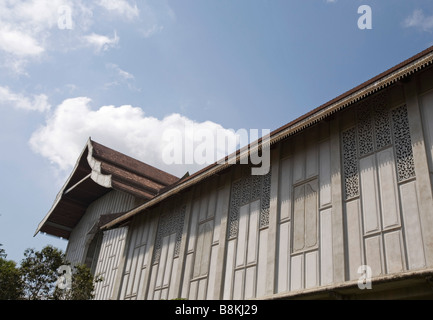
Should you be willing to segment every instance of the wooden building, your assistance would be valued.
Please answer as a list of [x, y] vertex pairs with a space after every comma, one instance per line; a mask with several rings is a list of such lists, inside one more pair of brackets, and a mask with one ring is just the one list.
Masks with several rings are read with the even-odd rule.
[[[251, 175], [250, 165], [228, 163], [211, 165], [196, 173], [180, 179], [94, 142], [88, 141], [70, 177], [58, 194], [54, 204], [36, 231], [68, 239], [67, 258], [74, 263], [85, 263], [104, 279], [96, 288], [96, 299], [254, 299], [298, 299], [433, 298], [433, 66], [433, 47], [422, 52], [271, 133], [269, 140], [262, 151], [271, 150], [270, 173], [259, 176]], [[238, 159], [257, 151], [246, 148], [234, 155]], [[359, 285], [369, 283], [371, 275], [371, 289]]]

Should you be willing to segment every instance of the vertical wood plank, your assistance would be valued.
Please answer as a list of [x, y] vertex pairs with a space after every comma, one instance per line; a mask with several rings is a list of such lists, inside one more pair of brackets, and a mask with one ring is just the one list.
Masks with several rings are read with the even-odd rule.
[[295, 291], [300, 290], [303, 288], [304, 279], [303, 264], [303, 254], [299, 254], [301, 255], [292, 256], [291, 261], [291, 291]]
[[197, 300], [205, 300], [206, 298], [207, 284], [208, 280], [206, 277], [205, 279], [201, 279], [198, 284]]
[[321, 271], [321, 284], [324, 285], [331, 284], [333, 281], [333, 263], [332, 230], [332, 211], [330, 208], [321, 212], [320, 227], [320, 233], [321, 237], [320, 246], [320, 253], [321, 261], [320, 265]]
[[318, 252], [316, 251], [312, 251], [314, 252], [309, 252], [305, 254], [305, 288], [310, 288], [317, 287], [319, 283], [318, 266]]
[[433, 172], [433, 91], [420, 97], [420, 103], [421, 107], [423, 122], [423, 126], [424, 130], [426, 147], [429, 164], [429, 168], [430, 172]]
[[282, 220], [290, 218], [291, 210], [291, 201], [292, 179], [291, 165], [292, 161], [290, 157], [281, 161], [281, 168], [280, 172], [281, 176], [280, 181], [280, 220]]
[[233, 300], [241, 300], [243, 299], [244, 289], [244, 274], [245, 270], [243, 269], [239, 269], [241, 270], [236, 270], [234, 274], [234, 281], [233, 296]]
[[183, 277], [183, 282], [181, 296], [183, 298], [187, 298], [189, 297], [189, 293], [190, 285], [193, 263], [193, 253], [189, 253], [186, 257], [185, 265], [185, 269]]
[[307, 179], [318, 175], [318, 169], [319, 165], [318, 164], [319, 157], [318, 146], [316, 142], [318, 140], [313, 138], [313, 140], [312, 141], [310, 136], [310, 140], [308, 143], [306, 153], [306, 177]]
[[270, 194], [269, 217], [268, 238], [266, 241], [267, 248], [266, 267], [266, 295], [271, 295], [275, 293], [275, 282], [277, 259], [277, 234], [279, 202], [278, 196], [279, 194], [280, 160], [281, 148], [281, 144], [278, 144], [271, 154], [271, 181]]
[[377, 155], [378, 163], [379, 185], [383, 223], [383, 228], [395, 227], [400, 225], [399, 217], [400, 215], [398, 203], [398, 196], [397, 181], [393, 149], [389, 148], [378, 153]]
[[250, 215], [249, 222], [247, 250], [247, 263], [255, 263], [257, 259], [258, 237], [259, 222], [260, 206], [260, 201], [256, 201], [250, 204]]
[[162, 239], [161, 252], [158, 265], [158, 274], [156, 284], [156, 288], [158, 288], [162, 286], [165, 267], [167, 259], [168, 251], [169, 240], [170, 236], [167, 236]]
[[345, 238], [345, 219], [343, 216], [343, 199], [342, 194], [343, 190], [342, 183], [342, 166], [340, 132], [340, 120], [337, 118], [330, 121], [330, 147], [331, 169], [331, 192], [332, 196], [331, 200], [332, 208], [332, 230], [333, 256], [334, 278], [334, 282], [341, 282], [346, 280], [346, 270], [347, 258], [345, 254], [346, 243]]
[[380, 236], [373, 236], [375, 237], [370, 237], [365, 240], [366, 262], [366, 264], [370, 267], [372, 272], [372, 276], [378, 276], [384, 273], [383, 269], [382, 260], [382, 248]]
[[232, 282], [234, 270], [235, 258], [235, 253], [236, 239], [235, 239], [228, 241], [227, 248], [226, 270], [224, 286], [223, 299], [227, 300], [231, 299], [232, 295]]
[[405, 265], [403, 257], [404, 257], [404, 251], [401, 239], [401, 231], [396, 231], [388, 233], [384, 234], [384, 239], [386, 259], [387, 273], [392, 273], [403, 272], [405, 268], [404, 265]]
[[216, 211], [216, 204], [218, 192], [217, 186], [218, 188], [217, 180], [214, 180], [211, 185], [211, 189], [209, 193], [208, 205], [207, 214], [207, 218], [215, 217]]
[[191, 300], [197, 300], [198, 290], [198, 281], [192, 281], [190, 285], [189, 295], [188, 299]]
[[168, 286], [170, 283], [171, 276], [174, 256], [174, 252], [176, 239], [176, 234], [174, 233], [169, 236], [167, 255], [165, 269], [164, 268], [163, 286]]
[[305, 186], [301, 185], [294, 189], [294, 207], [293, 228], [294, 228], [293, 232], [294, 236], [293, 243], [293, 247], [294, 251], [302, 250], [305, 246], [305, 200], [304, 202], [305, 196]]
[[320, 152], [319, 156], [320, 162], [319, 178], [320, 188], [320, 207], [330, 204], [332, 199], [331, 179], [331, 175], [330, 144], [329, 140], [321, 142], [320, 147]]
[[248, 204], [241, 207], [239, 213], [239, 226], [237, 246], [236, 257], [236, 267], [237, 267], [245, 265], [246, 253], [248, 224], [249, 216], [249, 211], [250, 207], [249, 204]]
[[346, 203], [347, 227], [347, 244], [348, 268], [348, 272], [349, 280], [353, 280], [359, 278], [358, 271], [359, 266], [363, 265], [362, 260], [361, 232], [359, 212], [359, 200], [355, 199]]
[[262, 297], [266, 295], [266, 289], [267, 265], [268, 235], [268, 229], [264, 229], [259, 231], [259, 249], [257, 277], [257, 297]]
[[414, 181], [400, 185], [400, 193], [402, 205], [403, 218], [405, 226], [405, 232], [407, 249], [409, 268], [411, 270], [425, 267], [424, 245], [422, 237], [421, 227], [419, 215], [418, 202], [415, 188], [416, 188]]
[[316, 246], [318, 238], [317, 234], [318, 230], [318, 213], [317, 180], [313, 180], [305, 185], [305, 248], [311, 248]]
[[205, 223], [204, 224], [204, 233], [203, 246], [203, 250], [201, 254], [200, 273], [201, 277], [209, 273], [209, 266], [211, 250], [213, 231], [213, 221], [209, 221]]
[[144, 223], [149, 224], [148, 232], [147, 237], [146, 243], [149, 243], [146, 247], [146, 256], [145, 261], [147, 261], [148, 266], [144, 275], [142, 283], [143, 283], [143, 290], [141, 294], [138, 298], [143, 300], [148, 295], [148, 291], [151, 283], [150, 278], [153, 271], [152, 265], [152, 260], [154, 249], [154, 245], [157, 234], [157, 229], [159, 213], [159, 209], [154, 211], [155, 215], [148, 215], [148, 218], [144, 220]]
[[218, 250], [219, 245], [215, 245], [211, 247], [210, 268], [208, 280], [207, 300], [214, 300], [214, 295], [215, 289], [218, 284], [216, 279], [217, 265], [222, 262], [218, 262]]
[[225, 288], [224, 283], [224, 266], [227, 263], [228, 255], [226, 257], [227, 241], [227, 223], [229, 211], [229, 207], [230, 191], [231, 184], [230, 180], [231, 174], [226, 174], [223, 178], [224, 180], [222, 184], [223, 186], [220, 191], [221, 193], [218, 199], [218, 206], [220, 213], [221, 219], [217, 220], [216, 224], [220, 224], [219, 230], [218, 249], [218, 260], [220, 263], [216, 266], [215, 283], [215, 290], [213, 294], [214, 299], [219, 299], [223, 298]]
[[376, 172], [375, 159], [374, 155], [359, 160], [360, 166], [361, 192], [362, 204], [362, 212], [364, 219], [364, 233], [367, 234], [379, 231], [380, 227], [379, 223], [378, 200], [377, 196], [378, 192], [376, 176]]
[[416, 192], [418, 201], [419, 217], [421, 223], [421, 227], [424, 246], [424, 255], [426, 265], [430, 267], [433, 266], [433, 216], [432, 212], [433, 204], [432, 181], [430, 179], [424, 134], [423, 130], [421, 113], [418, 98], [418, 90], [416, 81], [412, 80], [404, 85], [404, 90], [406, 101], [411, 141], [412, 144], [413, 158], [416, 180]]
[[190, 269], [187, 273], [186, 268], [186, 261], [188, 241], [187, 241], [190, 228], [190, 221], [192, 213], [192, 198], [194, 192], [190, 191], [185, 194], [185, 210], [184, 223], [182, 233], [181, 241], [179, 251], [179, 260], [177, 269], [172, 269], [176, 274], [174, 282], [173, 295], [183, 298], [187, 296], [182, 296], [184, 287], [184, 283], [182, 283], [186, 278], [188, 282], [190, 278]]
[[192, 213], [190, 221], [190, 231], [188, 245], [188, 252], [192, 250], [194, 250], [196, 241], [197, 233], [197, 226], [198, 218], [200, 210], [200, 199], [193, 199], [192, 202], [193, 202], [192, 207]]
[[158, 264], [156, 264], [152, 266], [151, 275], [150, 281], [149, 288], [147, 295], [147, 299], [150, 300], [154, 299], [154, 295], [155, 291], [156, 282], [158, 271]]
[[244, 291], [245, 291], [244, 295], [244, 299], [250, 299], [255, 298], [256, 276], [256, 268], [257, 267], [253, 266], [246, 269], [245, 282], [245, 287]]
[[205, 224], [201, 224], [198, 228], [198, 236], [197, 241], [196, 248], [194, 252], [194, 265], [193, 278], [198, 278], [201, 274], [200, 268], [201, 266], [201, 260], [203, 252], [205, 234], [206, 230], [205, 229]]
[[296, 183], [301, 181], [305, 179], [305, 140], [304, 135], [301, 135], [294, 138], [295, 146], [293, 169], [293, 182]]
[[289, 271], [290, 249], [290, 221], [281, 224], [280, 227], [279, 245], [278, 264], [277, 292], [279, 293], [289, 291], [289, 277], [290, 273]]

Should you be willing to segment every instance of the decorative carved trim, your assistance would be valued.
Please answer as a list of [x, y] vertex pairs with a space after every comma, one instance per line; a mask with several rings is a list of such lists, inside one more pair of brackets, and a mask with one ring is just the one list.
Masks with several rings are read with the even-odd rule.
[[265, 227], [269, 225], [270, 192], [271, 186], [271, 169], [269, 173], [263, 176], [251, 175], [244, 175], [244, 177], [236, 181], [232, 185], [230, 207], [228, 239], [233, 238], [237, 236], [238, 232], [238, 223], [240, 207], [247, 204], [260, 199], [260, 228]]
[[269, 225], [270, 203], [271, 181], [271, 170], [269, 170], [268, 174], [262, 176], [261, 201], [260, 222], [259, 227], [260, 225], [260, 228], [266, 227]]
[[380, 94], [375, 96], [374, 103], [374, 117], [376, 144], [376, 149], [380, 149], [392, 145], [391, 132], [391, 125], [389, 111], [388, 107], [386, 105], [387, 96], [384, 94]]
[[357, 197], [359, 194], [359, 175], [357, 153], [357, 149], [356, 132], [355, 127], [347, 130], [342, 133], [343, 155], [344, 177], [344, 182], [346, 199]]
[[231, 196], [230, 206], [229, 225], [228, 238], [232, 238], [237, 236], [238, 230], [238, 224], [240, 205], [240, 199], [242, 191], [242, 180], [237, 180], [239, 181], [235, 181], [232, 185]]
[[175, 233], [176, 235], [176, 240], [174, 253], [174, 257], [179, 255], [181, 241], [184, 224], [186, 209], [186, 205], [184, 205], [179, 208], [170, 211], [162, 216], [161, 215], [160, 222], [158, 228], [156, 241], [154, 251], [153, 259], [153, 263], [158, 263], [160, 258], [162, 247], [162, 239], [165, 237]]
[[397, 168], [398, 180], [399, 182], [415, 177], [415, 172], [412, 145], [410, 134], [409, 123], [407, 109], [406, 105], [404, 105], [399, 107], [392, 110], [393, 129], [393, 133], [395, 144], [395, 149], [397, 161]]
[[394, 147], [396, 155], [396, 162], [398, 181], [399, 182], [415, 177], [415, 172], [412, 145], [406, 104], [391, 110], [387, 107], [386, 102], [387, 98], [386, 94], [380, 94], [373, 97], [360, 105], [357, 110], [358, 121], [355, 127], [347, 130], [342, 133], [343, 165], [344, 167], [344, 180], [346, 200], [354, 197], [359, 196], [359, 183], [358, 162], [359, 158], [384, 148], [392, 145], [394, 140]]
[[367, 102], [361, 105], [358, 109], [357, 115], [358, 117], [358, 123], [357, 127], [358, 135], [358, 146], [359, 156], [361, 157], [374, 151], [374, 149], [372, 115], [371, 105]]

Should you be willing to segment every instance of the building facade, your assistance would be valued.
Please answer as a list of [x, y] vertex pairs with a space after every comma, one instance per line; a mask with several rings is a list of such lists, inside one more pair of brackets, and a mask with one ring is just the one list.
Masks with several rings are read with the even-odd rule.
[[[194, 174], [179, 179], [89, 140], [70, 177], [37, 230], [68, 239], [67, 258], [73, 263], [85, 263], [105, 279], [96, 286], [97, 299], [336, 299], [391, 298], [432, 298], [433, 285], [433, 46], [273, 132], [260, 151], [247, 147], [231, 156], [237, 163], [214, 164]], [[252, 153], [270, 151], [270, 169], [266, 175], [251, 175], [251, 165], [239, 164], [240, 159]]]

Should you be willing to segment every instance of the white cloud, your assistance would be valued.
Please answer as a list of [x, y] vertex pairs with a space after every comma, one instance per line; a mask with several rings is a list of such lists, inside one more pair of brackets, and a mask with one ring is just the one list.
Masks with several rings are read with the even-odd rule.
[[41, 56], [47, 49], [48, 40], [52, 28], [57, 27], [58, 15], [58, 7], [63, 6], [72, 5], [70, 0], [20, 0], [8, 1], [0, 0], [0, 53], [4, 53], [0, 57], [2, 62], [2, 66], [12, 71], [16, 74], [25, 74], [24, 67], [32, 60]]
[[107, 36], [101, 35], [94, 33], [87, 35], [83, 37], [84, 41], [95, 48], [96, 52], [106, 51], [111, 48], [115, 47], [119, 42], [120, 38], [118, 36], [116, 32], [114, 32], [113, 38], [111, 38]]
[[[39, 54], [45, 50], [44, 43], [49, 34], [49, 30], [57, 26], [59, 15], [58, 9], [63, 6], [71, 7], [73, 6], [70, 0], [16, 0], [14, 1], [0, 1], [0, 28], [2, 36], [2, 44], [1, 49], [11, 53], [17, 54], [18, 56]], [[16, 44], [23, 41], [23, 49]]]
[[20, 57], [27, 56], [36, 56], [41, 54], [44, 50], [44, 48], [38, 44], [36, 39], [27, 34], [20, 31], [11, 29], [10, 26], [5, 26], [0, 26], [0, 49], [8, 53], [16, 55]]
[[43, 94], [38, 95], [34, 95], [32, 100], [22, 94], [18, 94], [11, 91], [8, 87], [4, 87], [0, 86], [0, 104], [10, 106], [16, 109], [21, 109], [25, 110], [34, 111], [44, 112], [49, 110], [51, 106], [49, 105], [47, 96]]
[[[182, 139], [196, 139], [195, 145], [200, 144], [200, 140], [193, 137], [195, 133], [204, 131], [214, 135], [218, 132], [229, 139], [236, 139], [235, 132], [223, 128], [218, 124], [209, 121], [200, 123], [196, 122], [178, 114], [172, 114], [162, 119], [146, 116], [142, 109], [126, 105], [118, 107], [112, 106], [103, 106], [96, 110], [91, 109], [91, 99], [84, 97], [79, 97], [63, 101], [48, 118], [45, 125], [34, 132], [29, 142], [33, 151], [50, 160], [57, 168], [66, 173], [72, 168], [85, 144], [86, 141], [90, 136], [93, 140], [178, 176], [182, 176], [187, 171], [193, 172], [205, 166], [196, 162], [188, 164], [168, 164], [163, 155], [170, 142], [164, 139], [164, 133], [175, 131], [180, 133]], [[215, 156], [222, 151], [215, 146]]]
[[111, 71], [112, 74], [108, 82], [105, 83], [104, 86], [107, 90], [108, 89], [115, 86], [126, 85], [130, 90], [135, 91], [141, 91], [141, 89], [136, 87], [135, 84], [135, 76], [132, 74], [120, 68], [117, 64], [111, 63], [107, 63], [106, 68]]
[[58, 12], [59, 7], [64, 6], [72, 7], [73, 5], [70, 0], [17, 0], [13, 1], [0, 1], [0, 15], [1, 21], [11, 23], [13, 22], [16, 26], [30, 32], [37, 33], [53, 27], [56, 27], [59, 15]]
[[130, 73], [121, 69], [118, 65], [112, 63], [108, 63], [107, 65], [106, 63], [106, 67], [115, 71], [116, 73], [121, 79], [126, 80], [134, 79], [135, 77]]
[[133, 7], [128, 1], [124, 0], [99, 0], [98, 4], [107, 10], [113, 13], [115, 13], [124, 17], [131, 20], [138, 17], [139, 15], [139, 10], [136, 4]]
[[155, 24], [150, 27], [146, 29], [141, 31], [142, 35], [146, 38], [148, 38], [163, 30], [163, 26], [160, 26], [156, 24]]
[[420, 29], [424, 31], [433, 31], [433, 15], [431, 16], [425, 16], [423, 11], [419, 9], [417, 9], [409, 16], [405, 19], [404, 24], [405, 27], [415, 27]]
[[[0, 67], [10, 70], [17, 75], [26, 74], [25, 69], [28, 64], [35, 61], [42, 61], [46, 54], [54, 51], [63, 52], [82, 48], [83, 38], [87, 47], [94, 47], [97, 54], [118, 45], [119, 37], [115, 32], [113, 37], [105, 35], [105, 30], [94, 32], [90, 27], [96, 25], [106, 25], [107, 11], [113, 18], [112, 22], [120, 19], [130, 23], [135, 23], [136, 29], [147, 38], [161, 31], [164, 25], [173, 19], [174, 13], [164, 0], [149, 3], [139, 1], [140, 10], [137, 3], [130, 0], [96, 0], [92, 1], [82, 0], [0, 0]], [[72, 33], [67, 31], [73, 29]]]

